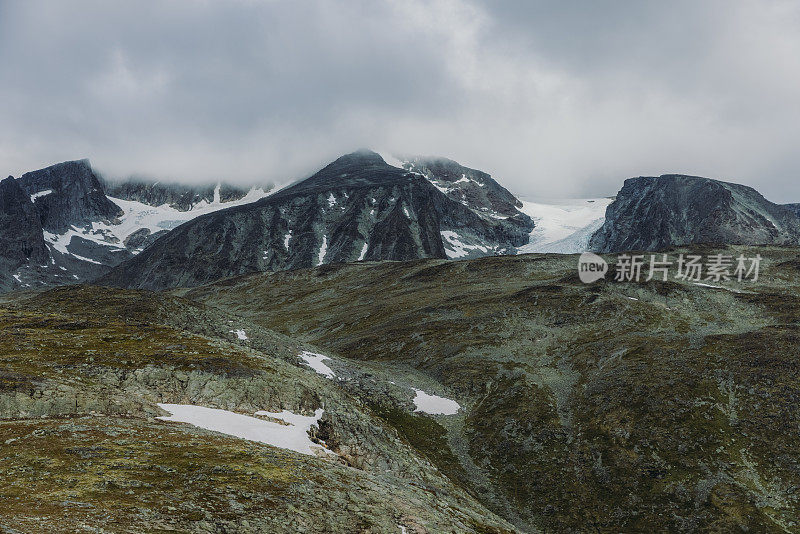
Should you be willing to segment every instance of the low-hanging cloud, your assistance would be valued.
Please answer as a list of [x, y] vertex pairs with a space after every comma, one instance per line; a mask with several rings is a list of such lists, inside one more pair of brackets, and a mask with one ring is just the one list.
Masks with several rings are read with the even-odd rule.
[[561, 2], [494, 0], [265, 0], [130, 2], [34, 0], [23, 2], [0, 0], [0, 169], [14, 175], [61, 160], [89, 157], [106, 175], [121, 177], [134, 174], [181, 181], [282, 182], [308, 174], [339, 154], [365, 146], [403, 153], [442, 155], [489, 172], [516, 193], [542, 197], [613, 195], [627, 176], [673, 172], [697, 174], [751, 184], [776, 201], [800, 201], [796, 144], [800, 129], [800, 7], [791, 1]]

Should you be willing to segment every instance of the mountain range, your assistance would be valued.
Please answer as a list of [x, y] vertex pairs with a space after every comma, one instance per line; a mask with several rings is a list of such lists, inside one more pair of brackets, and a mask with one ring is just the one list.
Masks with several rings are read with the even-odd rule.
[[0, 290], [26, 289], [98, 280], [107, 285], [152, 289], [198, 285], [250, 272], [305, 268], [323, 264], [360, 261], [397, 261], [427, 258], [462, 259], [533, 252], [578, 253], [586, 250], [617, 252], [630, 250], [655, 251], [688, 244], [800, 244], [800, 210], [797, 206], [772, 204], [752, 188], [707, 178], [679, 175], [627, 179], [616, 197], [564, 202], [533, 202], [517, 198], [486, 173], [440, 157], [396, 156], [364, 150], [342, 156], [311, 176], [280, 188], [266, 183], [247, 188], [222, 183], [194, 186], [141, 179], [110, 181], [95, 172], [87, 160], [66, 162], [4, 180], [0, 186], [0, 217], [5, 223], [0, 230]]

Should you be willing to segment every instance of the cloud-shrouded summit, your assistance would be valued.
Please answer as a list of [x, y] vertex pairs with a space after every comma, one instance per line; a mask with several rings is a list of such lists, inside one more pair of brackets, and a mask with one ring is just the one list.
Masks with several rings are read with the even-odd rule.
[[273, 0], [134, 2], [0, 1], [0, 171], [17, 176], [58, 161], [87, 157], [107, 176], [140, 175], [182, 181], [284, 181], [310, 173], [338, 155], [365, 146], [409, 154], [440, 154], [488, 171], [520, 194], [561, 197], [613, 194], [624, 177], [675, 172], [717, 177], [754, 186], [775, 202], [800, 201], [800, 163], [794, 146], [800, 135], [800, 11], [796, 2], [526, 2], [475, 0], [369, 0], [288, 2]]

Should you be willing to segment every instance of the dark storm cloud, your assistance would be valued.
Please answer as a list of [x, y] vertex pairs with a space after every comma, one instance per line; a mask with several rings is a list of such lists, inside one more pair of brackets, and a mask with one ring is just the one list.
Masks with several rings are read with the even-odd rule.
[[671, 172], [700, 174], [752, 184], [776, 201], [800, 200], [795, 142], [800, 136], [800, 13], [795, 2], [647, 2], [466, 0], [308, 1], [257, 0], [136, 2], [0, 0], [0, 162], [7, 173], [18, 173], [59, 160], [88, 156], [109, 175], [141, 174], [184, 180], [286, 180], [310, 171], [339, 154], [363, 146], [413, 153], [440, 154], [489, 171], [516, 192], [541, 196], [612, 195], [627, 176]]

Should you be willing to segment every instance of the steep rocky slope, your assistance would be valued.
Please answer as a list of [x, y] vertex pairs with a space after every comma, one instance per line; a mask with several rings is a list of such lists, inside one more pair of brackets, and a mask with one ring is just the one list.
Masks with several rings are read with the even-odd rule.
[[521, 213], [502, 218], [493, 217], [449, 198], [421, 175], [389, 165], [376, 153], [363, 151], [341, 157], [311, 177], [255, 203], [203, 216], [181, 226], [157, 241], [140, 255], [121, 265], [101, 280], [104, 284], [152, 289], [197, 285], [226, 277], [257, 271], [293, 269], [323, 264], [364, 260], [405, 260], [419, 258], [463, 257], [514, 252], [515, 247], [525, 244], [533, 224], [529, 217]]
[[[417, 387], [422, 373], [430, 382], [424, 389], [457, 401], [462, 408], [455, 415], [436, 415], [424, 433], [384, 406], [379, 392], [365, 401], [443, 471], [487, 505], [525, 531], [570, 532], [782, 532], [798, 530], [798, 476], [800, 366], [797, 352], [800, 310], [800, 251], [795, 248], [691, 248], [706, 254], [764, 256], [759, 282], [728, 282], [715, 287], [681, 281], [630, 283], [608, 281], [586, 286], [578, 281], [574, 256], [503, 256], [459, 262], [431, 260], [397, 263], [332, 265], [309, 270], [255, 274], [179, 293], [324, 348], [335, 361], [343, 359], [396, 370], [394, 377], [375, 372], [370, 383], [389, 381], [401, 387]], [[429, 435], [444, 437], [431, 445]]]
[[[0, 489], [0, 531], [57, 532], [88, 530], [110, 532], [401, 532], [417, 534], [436, 532], [510, 533], [515, 530], [450, 481], [390, 425], [378, 418], [360, 399], [341, 387], [342, 381], [317, 374], [297, 357], [312, 348], [221, 310], [162, 295], [72, 285], [29, 297], [20, 296], [0, 304], [0, 446], [3, 485]], [[271, 415], [258, 416], [281, 429], [292, 424], [285, 414], [321, 414], [311, 433], [319, 455], [302, 454], [288, 448], [229, 436], [189, 424], [164, 421], [161, 403], [210, 407], [253, 417], [255, 412], [265, 410]], [[381, 397], [408, 421], [425, 420], [388, 389]]]
[[521, 201], [499, 184], [487, 173], [463, 166], [452, 160], [436, 157], [406, 157], [399, 161], [403, 168], [423, 175], [450, 198], [474, 209], [497, 216], [513, 217], [517, 216], [522, 205]]
[[29, 197], [12, 177], [0, 181], [0, 287], [12, 287], [11, 273], [15, 272], [19, 267], [30, 262], [38, 264], [48, 263], [49, 255], [45, 243], [39, 214]]
[[36, 171], [24, 174], [18, 181], [21, 188], [29, 194], [39, 213], [44, 230], [53, 233], [62, 233], [74, 226], [82, 226], [95, 222], [112, 220], [121, 215], [123, 211], [106, 197], [98, 177], [92, 170], [88, 160], [80, 160], [61, 163]]
[[663, 175], [659, 177], [639, 177], [626, 180], [615, 201], [608, 207], [604, 224], [590, 239], [589, 248], [596, 251], [611, 252], [631, 250], [658, 251], [672, 246], [696, 243], [713, 244], [786, 244], [797, 245], [800, 241], [800, 220], [792, 209], [769, 202], [751, 187], [698, 177], [679, 175]]

